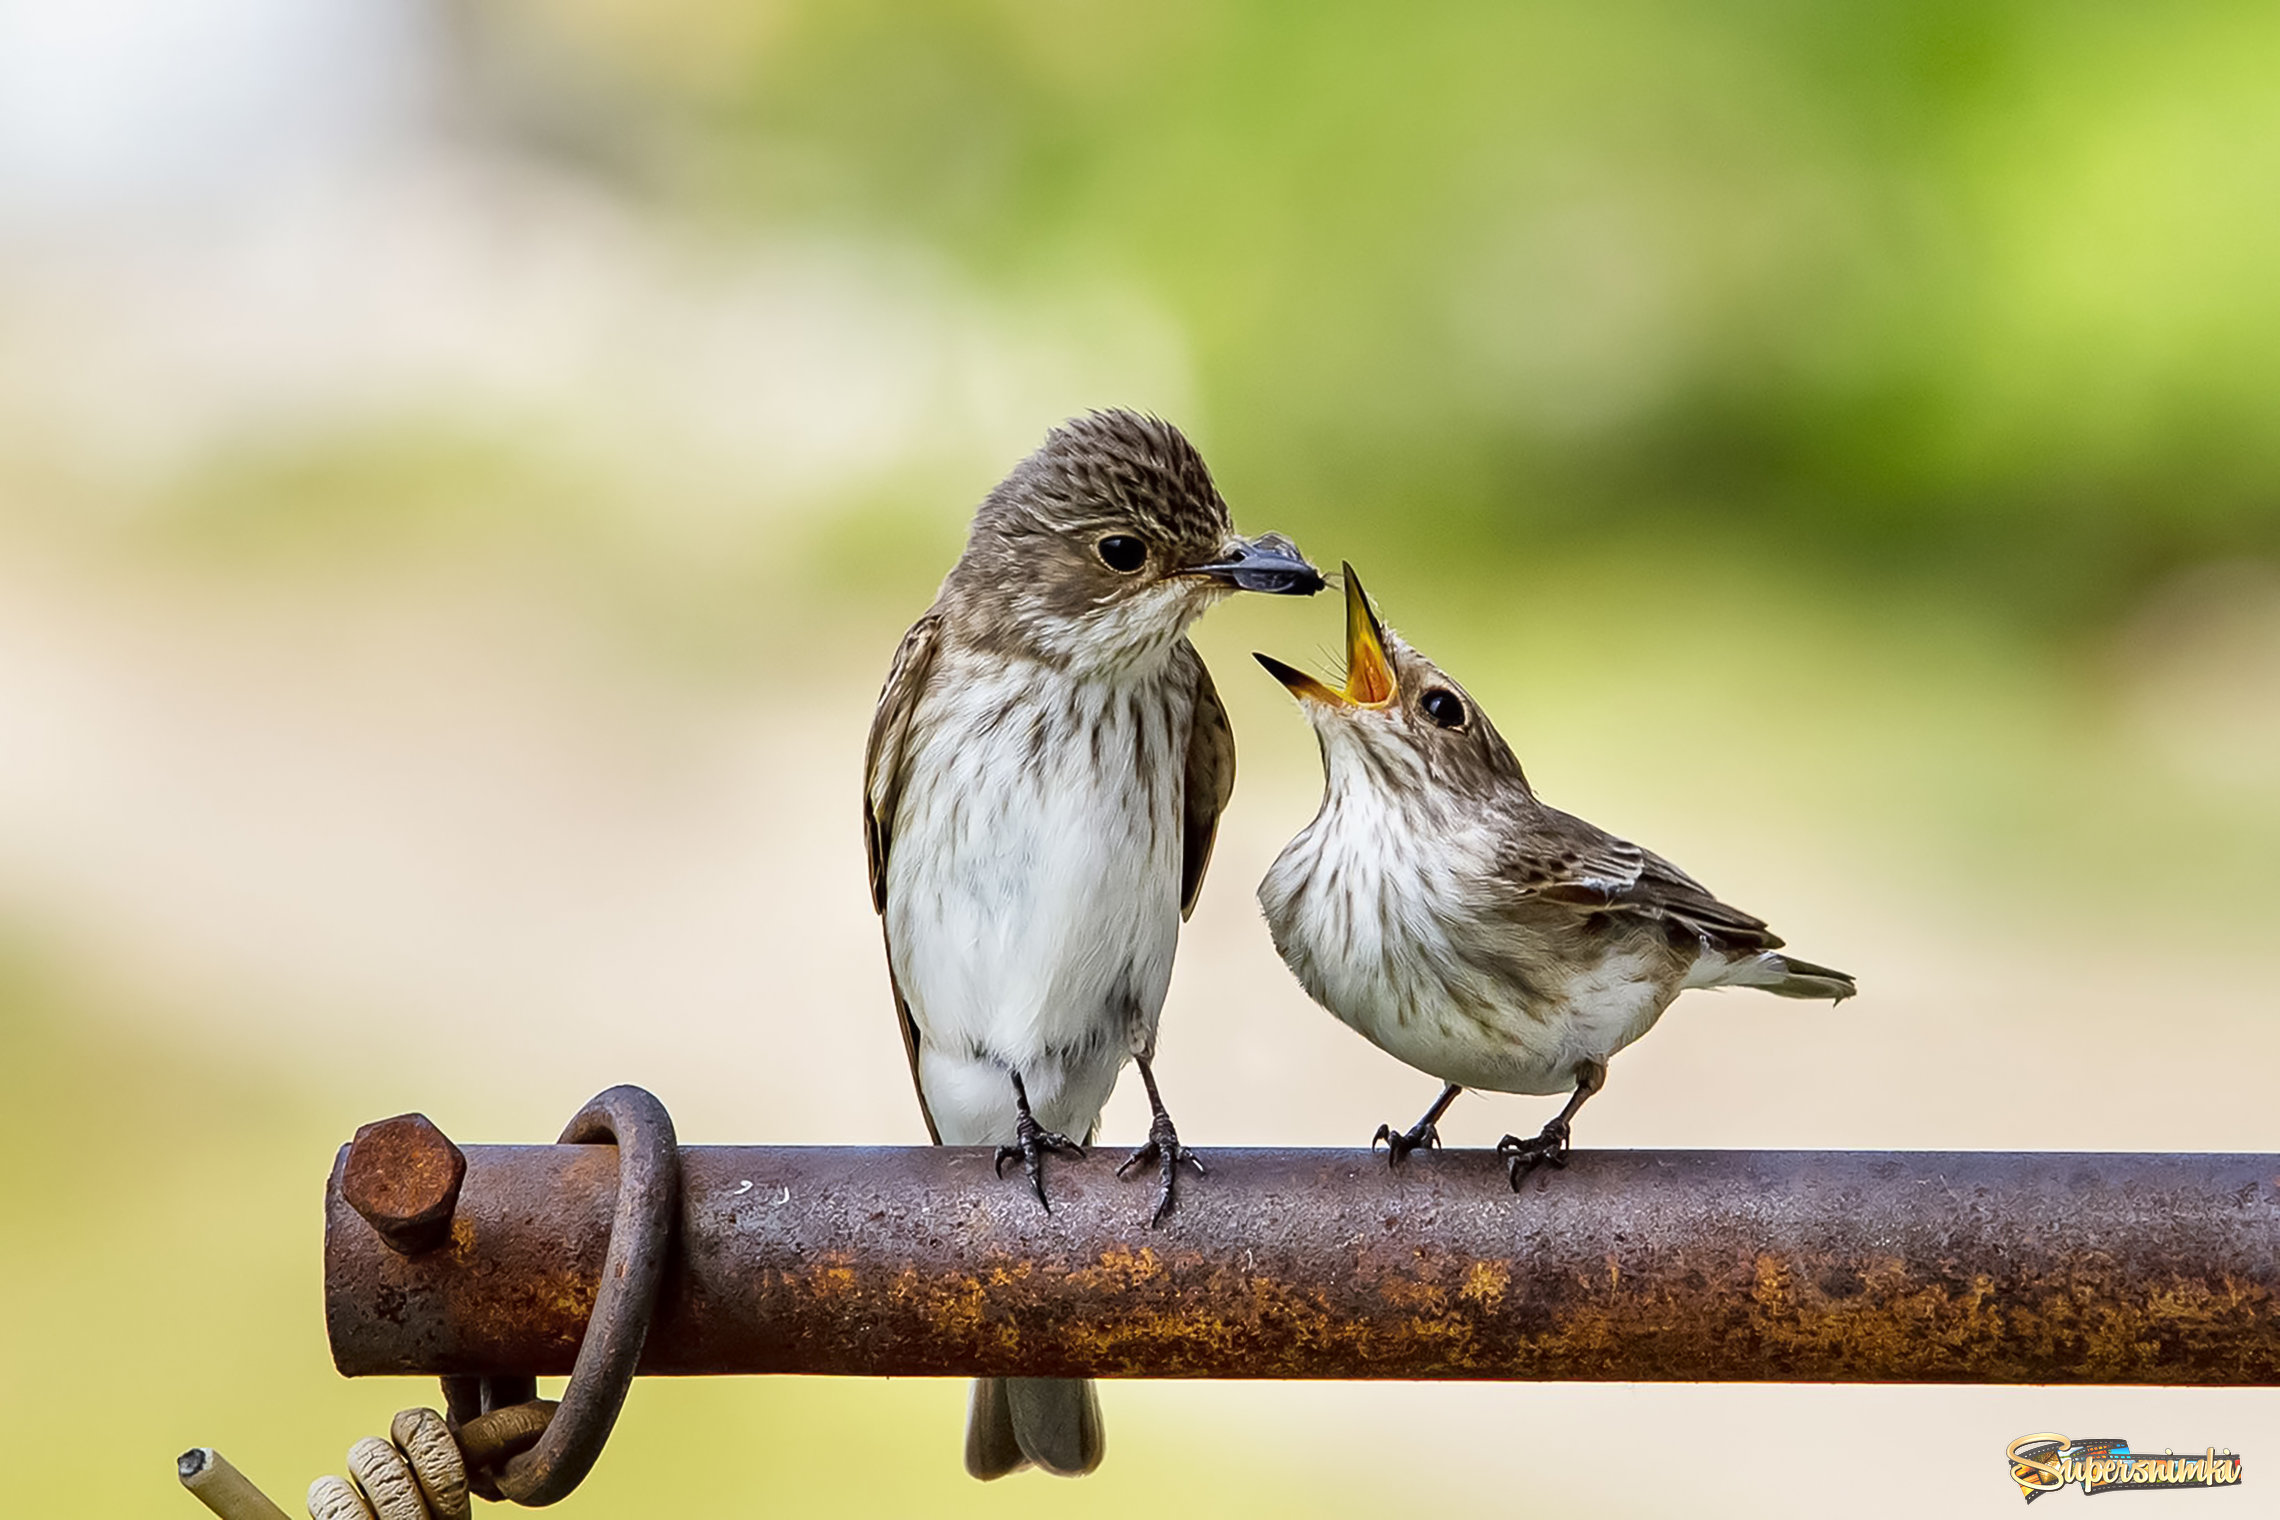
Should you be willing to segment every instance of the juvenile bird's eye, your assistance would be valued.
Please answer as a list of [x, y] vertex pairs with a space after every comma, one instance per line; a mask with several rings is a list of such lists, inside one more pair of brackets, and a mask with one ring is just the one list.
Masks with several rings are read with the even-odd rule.
[[1103, 562], [1110, 568], [1121, 573], [1134, 573], [1143, 567], [1147, 557], [1146, 545], [1139, 539], [1128, 535], [1111, 535], [1099, 540], [1096, 550]]
[[1455, 693], [1443, 688], [1433, 688], [1422, 694], [1419, 703], [1420, 707], [1430, 719], [1440, 726], [1452, 729], [1461, 727], [1466, 717], [1463, 701]]

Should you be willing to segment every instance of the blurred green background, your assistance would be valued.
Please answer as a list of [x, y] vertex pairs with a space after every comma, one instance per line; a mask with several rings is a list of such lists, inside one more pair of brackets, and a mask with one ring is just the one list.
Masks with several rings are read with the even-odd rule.
[[[1059, 418], [1095, 405], [1152, 408], [1198, 439], [1242, 522], [1360, 565], [1387, 615], [1481, 696], [1552, 799], [1648, 841], [1864, 985], [1842, 1014], [1694, 998], [1617, 1066], [1583, 1144], [2267, 1149], [2280, 1012], [2268, 971], [2280, 826], [2280, 16], [2270, 6], [1954, 3], [1382, 7], [634, 0], [0, 0], [0, 1062], [25, 1105], [0, 1168], [0, 1447], [26, 1513], [190, 1514], [166, 1463], [210, 1441], [286, 1498], [423, 1388], [346, 1385], [329, 1371], [317, 1309], [317, 1196], [333, 1150], [363, 1119], [422, 1107], [462, 1141], [540, 1138], [611, 1081], [651, 1084], [695, 1141], [917, 1140], [860, 872], [853, 802], [871, 693], [986, 489]], [[2135, 1391], [1112, 1387], [1110, 1465], [1078, 1491], [1030, 1477], [983, 1490], [957, 1472], [957, 1386], [759, 1381], [644, 1386], [574, 1514], [975, 1511], [1374, 1513], [1425, 1499], [1523, 1513], [1920, 1514], [2005, 1506], [2003, 1444], [2069, 1420], [2186, 1450], [2275, 1429], [2272, 1397]], [[1166, 1092], [1196, 1142], [1352, 1144], [1432, 1093], [1309, 1007], [1272, 958], [1248, 891], [1315, 796], [1312, 746], [1245, 651], [1328, 657], [1335, 609], [1233, 604], [1199, 632], [1242, 736], [1245, 779], [1167, 1011]], [[1467, 1099], [1448, 1131], [1470, 1145], [1541, 1121], [1522, 1100]], [[1916, 1459], [1868, 1481], [1847, 1432], [1898, 1432]]]

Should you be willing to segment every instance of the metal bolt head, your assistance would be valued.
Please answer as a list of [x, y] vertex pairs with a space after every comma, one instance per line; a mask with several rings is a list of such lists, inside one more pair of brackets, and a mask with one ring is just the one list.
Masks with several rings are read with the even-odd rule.
[[355, 1132], [342, 1175], [342, 1197], [398, 1253], [412, 1256], [446, 1242], [467, 1166], [463, 1153], [423, 1114], [411, 1113], [367, 1124]]

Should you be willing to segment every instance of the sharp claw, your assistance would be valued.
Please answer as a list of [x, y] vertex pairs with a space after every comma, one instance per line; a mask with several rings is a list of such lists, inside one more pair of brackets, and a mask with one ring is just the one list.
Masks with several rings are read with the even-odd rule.
[[1159, 1227], [1173, 1211], [1175, 1200], [1175, 1179], [1181, 1161], [1191, 1164], [1199, 1175], [1208, 1175], [1208, 1170], [1198, 1155], [1179, 1143], [1175, 1129], [1166, 1118], [1151, 1126], [1150, 1138], [1118, 1167], [1118, 1177], [1126, 1177], [1137, 1167], [1154, 1164], [1159, 1167], [1160, 1191], [1158, 1203], [1151, 1217], [1151, 1228]]
[[1507, 1134], [1497, 1145], [1497, 1154], [1507, 1161], [1510, 1184], [1514, 1191], [1519, 1191], [1523, 1180], [1538, 1167], [1547, 1164], [1556, 1169], [1567, 1169], [1570, 1134], [1567, 1124], [1555, 1119], [1537, 1136], [1527, 1140]]
[[1084, 1159], [1084, 1149], [1063, 1135], [1043, 1130], [1030, 1115], [1024, 1102], [1018, 1119], [1016, 1143], [1000, 1146], [993, 1161], [994, 1174], [1002, 1179], [1004, 1165], [1017, 1157], [1022, 1161], [1025, 1173], [1041, 1205], [1050, 1213], [1051, 1205], [1043, 1183], [1042, 1157], [1048, 1151], [1071, 1154], [1077, 1159]]
[[1373, 1153], [1381, 1141], [1387, 1146], [1390, 1166], [1400, 1166], [1411, 1152], [1421, 1149], [1430, 1150], [1438, 1148], [1441, 1144], [1436, 1125], [1422, 1123], [1409, 1131], [1394, 1130], [1390, 1124], [1382, 1124], [1372, 1142]]

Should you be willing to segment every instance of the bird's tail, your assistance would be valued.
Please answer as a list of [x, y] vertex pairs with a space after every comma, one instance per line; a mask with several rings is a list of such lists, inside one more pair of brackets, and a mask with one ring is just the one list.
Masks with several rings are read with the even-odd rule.
[[1714, 985], [1757, 987], [1785, 997], [1812, 999], [1826, 998], [1839, 1003], [1857, 993], [1856, 981], [1850, 974], [1768, 951], [1736, 961], [1719, 976]]
[[1008, 1378], [980, 1378], [972, 1386], [964, 1462], [972, 1477], [989, 1481], [1033, 1464], [1056, 1476], [1075, 1477], [1093, 1472], [1104, 1456], [1105, 1438], [1097, 1396], [1091, 1380]]

